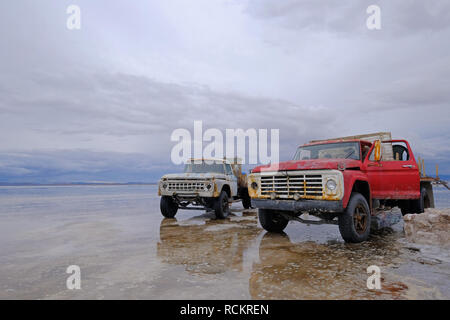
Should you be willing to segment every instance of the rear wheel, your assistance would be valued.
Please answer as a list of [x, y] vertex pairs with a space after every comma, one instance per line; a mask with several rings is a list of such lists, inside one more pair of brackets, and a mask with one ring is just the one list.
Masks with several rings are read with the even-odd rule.
[[370, 231], [371, 218], [369, 206], [364, 196], [359, 193], [354, 192], [356, 193], [352, 193], [348, 204], [346, 209], [343, 213], [338, 216], [339, 229], [342, 237], [346, 242], [357, 243], [365, 241], [368, 238]]
[[410, 200], [403, 206], [401, 208], [402, 215], [408, 214], [410, 213], [415, 214], [419, 214], [424, 212], [425, 206], [425, 199], [427, 195], [427, 191], [425, 187], [422, 187], [421, 190], [420, 194], [420, 198], [415, 200]]
[[215, 214], [217, 219], [222, 219], [226, 218], [229, 214], [229, 209], [228, 196], [226, 192], [225, 191], [221, 191], [220, 196], [215, 200], [214, 204], [214, 208]]
[[416, 200], [412, 200], [410, 201], [411, 205], [411, 213], [422, 213], [424, 212], [425, 202], [425, 198], [427, 194], [426, 188], [422, 186], [420, 194], [420, 198]]
[[242, 204], [245, 210], [251, 208], [251, 199], [248, 192], [248, 188], [242, 188], [239, 193], [240, 193], [240, 197], [242, 200]]
[[178, 204], [174, 201], [172, 197], [168, 196], [162, 196], [160, 202], [160, 209], [163, 216], [167, 218], [171, 218], [175, 217], [176, 214], [178, 209]]
[[287, 225], [289, 221], [289, 220], [284, 217], [277, 212], [278, 211], [267, 209], [258, 209], [258, 215], [261, 226], [266, 230], [270, 232], [273, 232], [280, 233], [284, 230]]

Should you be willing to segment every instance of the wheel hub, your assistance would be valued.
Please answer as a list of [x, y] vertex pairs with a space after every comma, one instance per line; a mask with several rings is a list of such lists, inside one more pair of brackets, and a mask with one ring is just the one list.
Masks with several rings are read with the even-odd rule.
[[365, 232], [367, 227], [367, 214], [366, 210], [363, 205], [360, 205], [356, 206], [355, 211], [353, 217], [354, 226], [357, 233], [361, 234]]

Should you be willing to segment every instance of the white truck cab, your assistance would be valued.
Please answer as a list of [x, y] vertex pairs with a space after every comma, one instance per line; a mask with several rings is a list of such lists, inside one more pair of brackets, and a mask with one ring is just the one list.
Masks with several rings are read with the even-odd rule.
[[158, 193], [161, 197], [161, 211], [164, 217], [173, 218], [179, 209], [196, 210], [202, 209], [214, 210], [217, 218], [224, 218], [228, 216], [230, 202], [237, 201], [242, 201], [244, 208], [248, 209], [252, 205], [248, 193], [246, 175], [241, 172], [241, 165], [238, 159], [223, 159], [190, 159], [185, 163], [184, 173], [166, 174], [160, 180], [158, 188]]

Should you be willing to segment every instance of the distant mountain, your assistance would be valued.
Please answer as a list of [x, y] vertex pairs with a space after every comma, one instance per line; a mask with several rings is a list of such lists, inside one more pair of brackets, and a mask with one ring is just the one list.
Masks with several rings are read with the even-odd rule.
[[71, 184], [97, 184], [124, 183], [128, 184], [155, 183], [164, 174], [168, 172], [179, 172], [183, 168], [172, 165], [169, 160], [167, 164], [156, 163], [150, 160], [148, 155], [142, 154], [127, 154], [108, 152], [95, 152], [75, 150], [69, 151], [27, 152], [0, 153], [0, 184]]
[[69, 186], [96, 185], [106, 185], [104, 186], [111, 185], [155, 185], [158, 183], [156, 182], [129, 182], [125, 183], [103, 182], [98, 182], [94, 183], [88, 182], [80, 182], [58, 183], [16, 183], [0, 182], [0, 186]]
[[[128, 184], [156, 183], [165, 173], [181, 172], [184, 168], [172, 164], [168, 158], [167, 163], [159, 163], [151, 160], [149, 155], [143, 154], [126, 154], [110, 152], [95, 152], [79, 150], [65, 150], [67, 151], [28, 152], [0, 153], [0, 185], [59, 184], [113, 184], [117, 183]], [[432, 169], [435, 163], [429, 162], [427, 173], [433, 175]], [[255, 165], [244, 165], [243, 170], [247, 172]], [[440, 174], [443, 180], [450, 181], [450, 175]]]

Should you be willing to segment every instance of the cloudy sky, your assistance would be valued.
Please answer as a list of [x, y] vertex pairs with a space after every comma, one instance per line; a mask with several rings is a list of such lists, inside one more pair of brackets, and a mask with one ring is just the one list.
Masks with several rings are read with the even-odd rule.
[[[170, 160], [172, 130], [179, 128], [193, 129], [193, 120], [202, 120], [205, 128], [280, 128], [280, 158], [288, 160], [298, 145], [313, 139], [390, 130], [395, 138], [406, 138], [411, 142], [416, 154], [426, 158], [429, 173], [437, 162], [442, 174], [450, 174], [450, 2], [446, 0], [389, 0], [379, 1], [323, 0], [163, 0], [108, 1], [104, 0], [3, 0], [0, 5], [0, 182], [125, 181], [155, 181], [163, 172], [176, 170]], [[375, 4], [381, 8], [381, 30], [367, 30], [367, 6]], [[81, 8], [81, 30], [70, 30], [65, 26], [69, 16], [65, 11], [73, 3]]]

